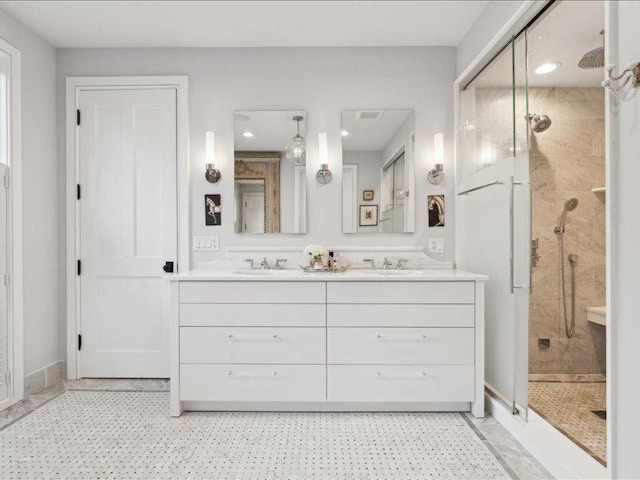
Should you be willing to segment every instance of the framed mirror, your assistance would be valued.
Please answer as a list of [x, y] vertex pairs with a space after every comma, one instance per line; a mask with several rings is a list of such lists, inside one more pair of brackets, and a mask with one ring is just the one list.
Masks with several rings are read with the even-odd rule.
[[410, 233], [415, 231], [415, 203], [414, 114], [413, 110], [355, 110], [342, 112], [342, 151], [343, 171], [342, 194], [342, 233]]
[[234, 116], [234, 180], [235, 232], [249, 234], [290, 233], [306, 233], [306, 144], [305, 139], [306, 111], [235, 111]]

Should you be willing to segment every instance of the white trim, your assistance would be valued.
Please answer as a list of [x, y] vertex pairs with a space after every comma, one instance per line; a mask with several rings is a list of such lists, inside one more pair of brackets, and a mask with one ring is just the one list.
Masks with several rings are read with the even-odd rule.
[[306, 175], [306, 165], [296, 165], [294, 168], [294, 233], [306, 233], [307, 227], [307, 206]]
[[513, 415], [510, 410], [510, 406], [505, 405], [502, 401], [487, 393], [485, 399], [488, 412], [551, 473], [555, 478], [568, 479], [596, 479], [607, 478], [607, 469], [541, 417], [534, 412], [530, 411], [528, 421], [518, 415]]
[[77, 348], [77, 337], [79, 326], [79, 296], [77, 292], [79, 285], [76, 270], [77, 249], [79, 245], [79, 232], [77, 221], [79, 214], [76, 196], [76, 185], [78, 181], [78, 150], [76, 114], [80, 90], [92, 90], [169, 87], [177, 90], [177, 191], [178, 233], [178, 273], [190, 271], [190, 240], [189, 141], [188, 76], [132, 76], [130, 77], [66, 77], [66, 158], [67, 268], [67, 378], [76, 379], [79, 374]]
[[9, 369], [11, 376], [10, 392], [8, 398], [0, 404], [0, 410], [19, 401], [24, 397], [24, 345], [23, 324], [24, 320], [23, 307], [23, 252], [22, 177], [22, 107], [21, 68], [21, 52], [10, 44], [0, 38], [0, 49], [11, 57], [11, 76], [10, 85], [11, 93], [9, 125], [11, 129], [10, 142], [9, 165], [8, 229], [11, 233], [8, 240], [8, 266], [10, 277], [7, 308], [9, 324]]
[[[344, 164], [342, 165], [341, 206], [342, 213], [341, 217], [341, 232], [344, 234], [348, 234], [357, 233], [359, 223], [358, 218], [359, 211], [358, 204], [359, 206], [358, 185], [358, 165]], [[353, 203], [354, 207], [351, 212], [351, 223], [353, 227], [353, 231], [345, 232], [344, 219], [342, 215], [344, 215], [344, 205], [345, 201], [344, 188], [345, 177], [344, 172], [349, 171], [354, 172], [351, 176], [351, 188]]]

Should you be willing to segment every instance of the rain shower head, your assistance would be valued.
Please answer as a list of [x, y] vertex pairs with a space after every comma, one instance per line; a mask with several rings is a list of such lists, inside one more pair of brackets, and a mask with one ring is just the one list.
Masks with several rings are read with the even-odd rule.
[[583, 55], [578, 62], [578, 66], [583, 69], [591, 69], [604, 67], [605, 57], [604, 55], [605, 51], [603, 47], [599, 47], [592, 50]]
[[550, 127], [552, 122], [549, 116], [546, 115], [530, 114], [528, 116], [528, 120], [530, 124], [532, 130], [536, 133], [544, 132], [546, 130]]
[[[602, 46], [589, 51], [582, 56], [578, 62], [578, 67], [585, 69], [589, 69], [600, 68], [604, 67], [605, 61], [605, 51], [604, 46]], [[604, 29], [600, 33], [604, 40]]]

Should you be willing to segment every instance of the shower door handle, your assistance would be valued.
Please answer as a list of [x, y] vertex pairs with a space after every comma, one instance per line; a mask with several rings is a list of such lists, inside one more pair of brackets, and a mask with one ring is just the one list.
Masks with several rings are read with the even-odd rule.
[[513, 176], [509, 176], [509, 225], [510, 247], [509, 251], [510, 273], [510, 279], [509, 283], [510, 287], [510, 293], [513, 294], [516, 289], [522, 289], [527, 288], [527, 285], [514, 283], [515, 269], [514, 249], [515, 239], [515, 220], [514, 216], [515, 204], [515, 198], [514, 185], [525, 185], [529, 182], [521, 181], [515, 181]]

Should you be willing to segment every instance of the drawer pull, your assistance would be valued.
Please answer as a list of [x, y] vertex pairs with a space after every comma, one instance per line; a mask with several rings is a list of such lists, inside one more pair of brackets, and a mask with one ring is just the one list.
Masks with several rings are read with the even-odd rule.
[[242, 340], [247, 341], [275, 341], [279, 339], [279, 336], [276, 334], [262, 334], [248, 335], [229, 334], [227, 338], [231, 341], [235, 340], [242, 341]]
[[227, 376], [232, 376], [246, 378], [270, 378], [279, 376], [278, 371], [268, 372], [244, 372], [238, 371], [240, 372], [229, 371]]
[[425, 378], [429, 376], [426, 372], [422, 372], [409, 374], [385, 374], [381, 372], [377, 372], [377, 376], [380, 378], [397, 379], [418, 379]]
[[386, 335], [378, 334], [377, 337], [380, 340], [397, 340], [401, 341], [403, 340], [407, 341], [414, 340], [423, 340], [427, 338], [427, 334], [417, 334], [419, 335], [412, 334], [408, 334]]

